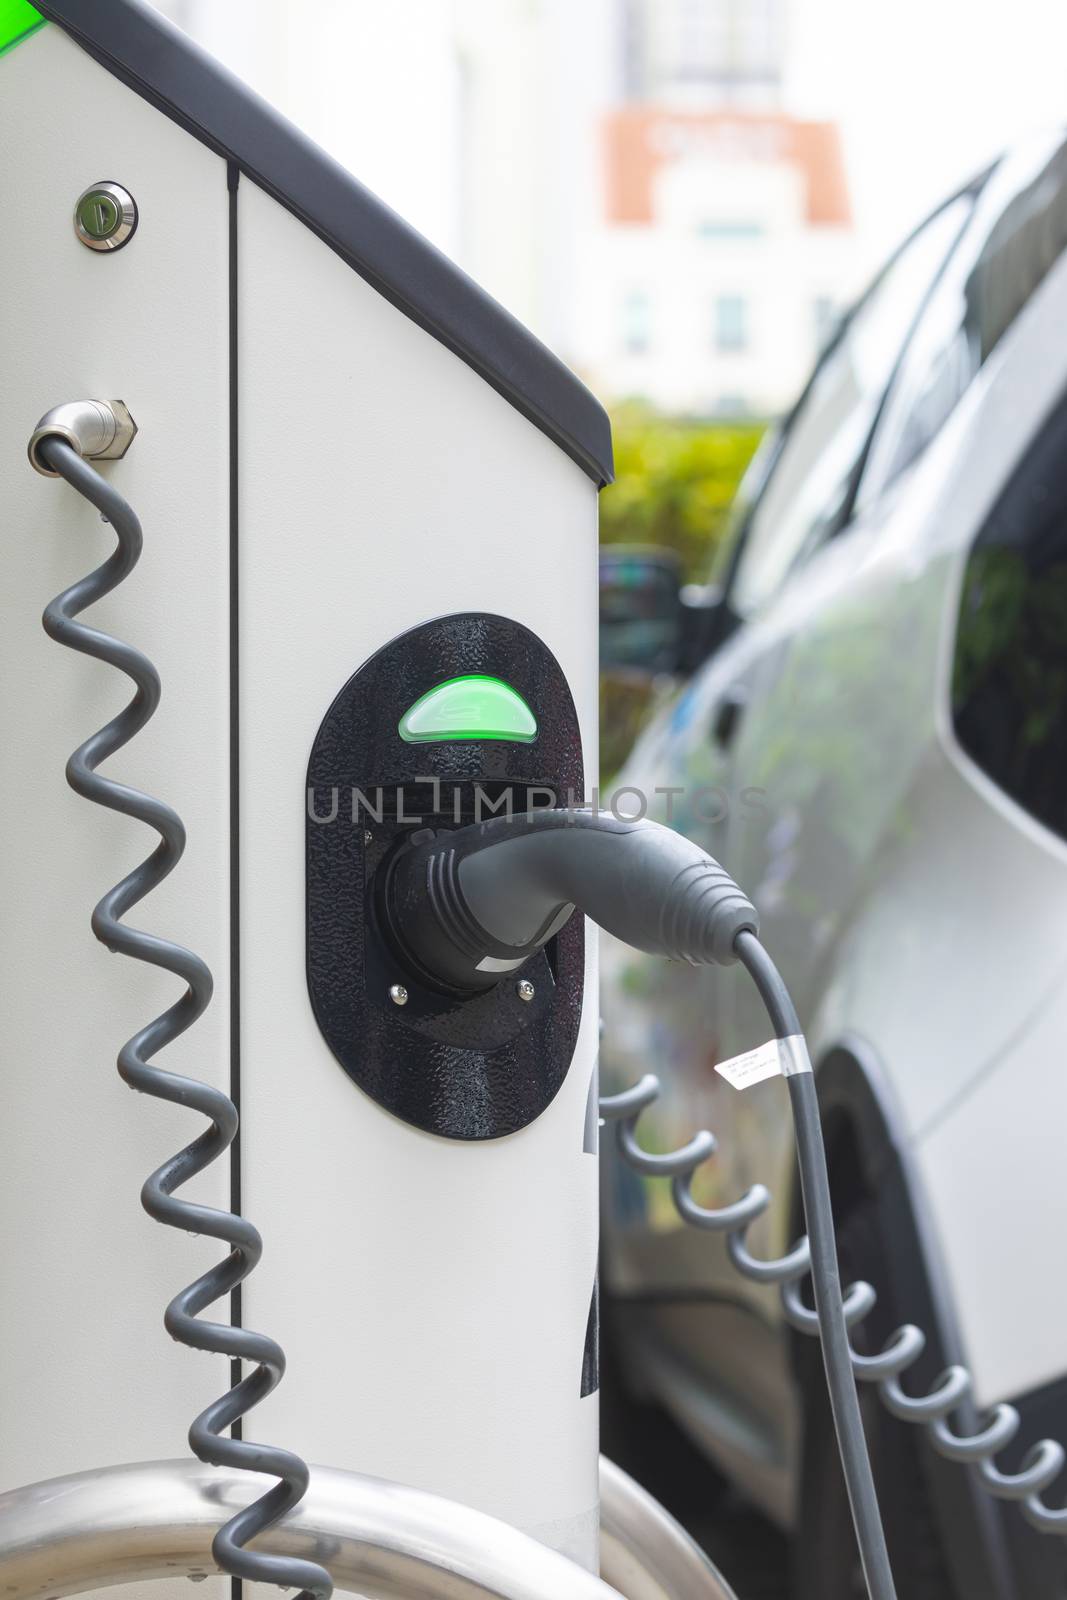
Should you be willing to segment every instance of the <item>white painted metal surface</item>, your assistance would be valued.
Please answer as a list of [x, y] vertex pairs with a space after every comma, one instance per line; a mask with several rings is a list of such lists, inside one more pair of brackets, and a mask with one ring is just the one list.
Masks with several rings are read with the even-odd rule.
[[[473, 1147], [416, 1134], [367, 1100], [337, 1065], [314, 1025], [304, 979], [304, 773], [311, 739], [333, 695], [364, 658], [394, 634], [449, 609], [501, 611], [538, 632], [563, 663], [579, 708], [590, 784], [596, 764], [596, 490], [579, 468], [471, 370], [393, 308], [277, 203], [243, 179], [240, 188], [240, 673], [243, 1208], [265, 1235], [265, 1260], [245, 1289], [245, 1320], [285, 1344], [290, 1370], [247, 1429], [322, 1462], [407, 1481], [497, 1515], [594, 1568], [597, 1537], [597, 1397], [579, 1398], [583, 1347], [596, 1261], [596, 1160], [581, 1151], [598, 1011], [590, 999], [568, 1082], [540, 1121], [513, 1138]], [[4, 989], [0, 1034], [7, 1107], [0, 1133], [0, 1487], [112, 1462], [179, 1454], [190, 1419], [227, 1384], [226, 1370], [169, 1343], [160, 1325], [165, 1302], [214, 1257], [214, 1246], [177, 1237], [143, 1217], [137, 1198], [143, 1176], [196, 1131], [196, 1121], [129, 1096], [113, 1069], [120, 1042], [174, 997], [172, 982], [105, 954], [88, 929], [90, 907], [154, 842], [133, 825], [77, 800], [62, 779], [66, 755], [124, 702], [125, 686], [112, 672], [50, 644], [39, 627], [43, 604], [111, 548], [107, 535], [66, 487], [36, 478], [24, 459], [28, 432], [48, 406], [83, 395], [122, 396], [142, 429], [127, 460], [104, 469], [143, 517], [146, 553], [136, 575], [91, 618], [142, 646], [162, 669], [163, 709], [110, 770], [172, 801], [188, 823], [190, 850], [172, 879], [134, 915], [206, 955], [219, 985], [211, 1011], [160, 1063], [228, 1082], [229, 819], [228, 210], [225, 164], [48, 26], [0, 61], [0, 144], [6, 197], [22, 220], [4, 268], [0, 476], [6, 513], [0, 615], [0, 856]], [[76, 195], [105, 176], [125, 183], [141, 206], [138, 235], [113, 258], [80, 248], [70, 226]], [[223, 1162], [192, 1192], [225, 1206], [230, 1176]], [[596, 994], [595, 949], [590, 941], [587, 992]]]
[[[142, 429], [127, 460], [102, 468], [137, 508], [145, 529], [145, 552], [138, 570], [91, 618], [145, 648], [160, 668], [165, 693], [157, 717], [111, 770], [174, 803], [187, 822], [190, 844], [180, 868], [136, 919], [202, 951], [216, 976], [216, 1000], [193, 1032], [168, 1051], [168, 1065], [224, 1084], [228, 1074], [228, 899], [226, 187], [224, 163], [105, 72], [54, 27], [46, 27], [0, 59], [0, 164], [5, 211], [19, 219], [0, 266], [0, 483], [4, 505], [0, 590], [0, 1069], [4, 1086], [0, 1149], [0, 1487], [108, 1463], [181, 1453], [189, 1421], [227, 1382], [226, 1363], [198, 1358], [170, 1342], [162, 1327], [163, 1306], [211, 1259], [212, 1247], [158, 1227], [140, 1210], [138, 1189], [150, 1170], [195, 1133], [200, 1119], [129, 1094], [114, 1069], [120, 1043], [180, 993], [176, 981], [107, 954], [91, 935], [88, 918], [97, 899], [153, 847], [153, 835], [74, 796], [62, 775], [69, 752], [125, 704], [130, 688], [117, 673], [49, 642], [39, 622], [46, 601], [105, 557], [115, 540], [67, 486], [34, 475], [25, 457], [27, 435], [43, 410], [67, 399], [116, 395], [128, 401]], [[143, 223], [131, 245], [113, 256], [94, 255], [73, 237], [72, 206], [83, 189], [101, 178], [118, 178], [136, 195]], [[223, 1164], [190, 1191], [224, 1205], [229, 1179]]]
[[[392, 308], [271, 198], [243, 182], [240, 190], [241, 508], [240, 578], [243, 1180], [245, 1204], [269, 1240], [264, 1262], [245, 1292], [246, 1321], [280, 1336], [291, 1358], [285, 1382], [257, 1416], [256, 1427], [321, 1461], [408, 1481], [509, 1520], [592, 1565], [595, 1558], [597, 1397], [579, 1398], [582, 1349], [596, 1262], [595, 1160], [581, 1151], [596, 1032], [596, 999], [588, 998], [575, 1061], [557, 1100], [535, 1124], [509, 1139], [471, 1147], [413, 1132], [356, 1090], [318, 1034], [304, 980], [304, 784], [310, 743], [333, 696], [365, 658], [399, 632], [436, 614], [479, 608], [516, 617], [539, 634], [560, 659], [576, 697], [590, 775], [596, 760], [596, 492], [583, 472], [458, 359]], [[327, 1268], [329, 1247], [346, 1252], [345, 1270]], [[597, 993], [591, 940], [587, 995]]]

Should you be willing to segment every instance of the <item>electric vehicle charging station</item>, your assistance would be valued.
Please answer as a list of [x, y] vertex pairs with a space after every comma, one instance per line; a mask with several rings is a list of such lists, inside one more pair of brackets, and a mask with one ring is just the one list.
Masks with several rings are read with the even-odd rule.
[[[15, 1074], [3, 1153], [4, 1214], [35, 1217], [34, 1229], [6, 1234], [6, 1282], [32, 1275], [35, 1316], [24, 1320], [9, 1300], [2, 1349], [4, 1486], [86, 1467], [175, 1455], [203, 1396], [204, 1366], [159, 1338], [160, 1309], [204, 1247], [158, 1233], [132, 1201], [171, 1127], [96, 1068], [174, 981], [103, 957], [86, 936], [87, 909], [131, 864], [131, 824], [84, 808], [60, 778], [69, 751], [117, 708], [114, 671], [56, 650], [39, 630], [40, 603], [107, 551], [108, 532], [91, 509], [25, 469], [25, 419], [82, 396], [123, 397], [139, 430], [120, 483], [146, 528], [145, 559], [100, 613], [111, 632], [138, 642], [160, 668], [166, 696], [137, 750], [137, 784], [173, 803], [188, 827], [189, 850], [151, 917], [205, 957], [216, 981], [211, 1008], [174, 1051], [174, 1064], [237, 1091], [242, 1117], [239, 1172], [223, 1163], [200, 1181], [203, 1198], [227, 1208], [232, 1194], [269, 1241], [261, 1273], [242, 1286], [241, 1321], [278, 1332], [290, 1366], [261, 1423], [315, 1460], [411, 1482], [507, 1520], [592, 1567], [596, 1562], [597, 1398], [581, 1378], [596, 1268], [596, 1162], [583, 1147], [596, 1050], [595, 954], [577, 927], [566, 935], [566, 1002], [550, 1083], [519, 1105], [510, 1096], [541, 1068], [510, 1054], [484, 1091], [507, 1109], [445, 1126], [356, 1088], [342, 1058], [380, 1031], [415, 1055], [403, 1064], [414, 1099], [428, 1098], [439, 1064], [416, 996], [404, 1012], [388, 996], [399, 975], [382, 969], [345, 1041], [322, 1034], [329, 959], [356, 952], [359, 929], [331, 928], [329, 908], [304, 886], [317, 841], [344, 858], [365, 848], [349, 792], [424, 773], [581, 786], [596, 779], [596, 492], [611, 470], [609, 426], [597, 403], [550, 355], [441, 256], [147, 7], [76, 3], [42, 7], [48, 20], [0, 57], [4, 188], [23, 221], [5, 298], [4, 488], [20, 549], [9, 548], [3, 632], [6, 743], [6, 901], [24, 912], [6, 931], [8, 972], [27, 968], [4, 1002], [4, 1058]], [[390, 749], [324, 778], [348, 786], [335, 827], [308, 820], [309, 755], [343, 686], [380, 651], [393, 650], [387, 673], [414, 702], [445, 679], [483, 675], [521, 683], [541, 736], [535, 746], [471, 737], [403, 743], [390, 712]], [[98, 250], [77, 231], [97, 192], [107, 226], [108, 184], [130, 196], [137, 223], [118, 248]], [[531, 1004], [510, 993], [501, 1036], [540, 1040], [552, 1014], [548, 965]], [[389, 644], [432, 618], [452, 616], [429, 649]], [[48, 1379], [41, 1378], [41, 1326], [49, 1328]], [[368, 820], [378, 850], [391, 827]]]
[[[766, 1191], [714, 1213], [695, 1205], [687, 1181], [715, 1147], [706, 1133], [670, 1156], [643, 1152], [634, 1135], [654, 1082], [599, 1106], [635, 1167], [668, 1179], [685, 1221], [729, 1236], [739, 1270], [782, 1285], [793, 1326], [821, 1337], [867, 1582], [876, 1600], [893, 1596], [853, 1380], [876, 1381], [894, 1414], [930, 1427], [942, 1452], [979, 1463], [989, 1486], [1051, 1532], [1067, 1519], [1039, 1501], [1065, 1457], [1047, 1441], [1012, 1475], [990, 1465], [1011, 1434], [1008, 1409], [971, 1439], [945, 1426], [969, 1381], [955, 1368], [928, 1397], [900, 1389], [922, 1336], [907, 1328], [874, 1358], [851, 1351], [847, 1330], [873, 1301], [862, 1284], [841, 1301], [812, 1069], [790, 1000], [758, 942], [756, 913], [724, 871], [674, 834], [588, 808], [596, 781], [596, 497], [612, 470], [605, 413], [570, 373], [455, 268], [140, 0], [49, 0], [0, 8], [0, 164], [19, 236], [7, 259], [0, 470], [9, 530], [0, 641], [5, 972], [0, 1041], [10, 1092], [0, 1151], [4, 1283], [24, 1285], [0, 1307], [0, 1582], [13, 1600], [220, 1571], [328, 1596], [331, 1583], [380, 1596], [727, 1596], [723, 1581], [672, 1520], [598, 1455], [596, 1344], [596, 922], [658, 954], [745, 966], [774, 1022], [773, 1069], [789, 1080], [810, 1238], [779, 1263], [754, 1262], [742, 1239]], [[188, 1108], [208, 1116], [209, 1130], [167, 1161]], [[135, 837], [144, 821], [162, 840], [147, 861]], [[217, 1354], [210, 1382], [184, 1345]], [[210, 1239], [231, 1253], [204, 1271]], [[810, 1270], [816, 1311], [795, 1293]], [[116, 668], [137, 688], [125, 709]]]

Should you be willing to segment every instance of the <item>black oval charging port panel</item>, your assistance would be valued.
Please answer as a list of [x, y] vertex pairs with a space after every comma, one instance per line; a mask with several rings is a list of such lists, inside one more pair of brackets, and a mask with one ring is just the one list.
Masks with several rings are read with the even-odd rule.
[[[584, 984], [584, 925], [576, 915], [541, 953], [476, 997], [450, 995], [422, 977], [389, 940], [380, 898], [392, 858], [418, 832], [456, 828], [512, 810], [580, 803], [585, 795], [581, 740], [573, 699], [561, 667], [542, 640], [519, 623], [497, 616], [464, 612], [427, 622], [388, 643], [353, 674], [330, 706], [315, 737], [308, 768], [306, 806], [307, 982], [317, 1025], [338, 1062], [357, 1086], [397, 1117], [427, 1132], [464, 1141], [501, 1137], [528, 1125], [549, 1105], [567, 1075], [580, 1025]], [[538, 725], [534, 739], [453, 737], [410, 744], [400, 737], [400, 720], [420, 698], [442, 683], [481, 676], [507, 684], [531, 709]], [[534, 986], [531, 1000], [519, 997], [520, 978]], [[407, 996], [401, 1005], [392, 996], [398, 986]]]

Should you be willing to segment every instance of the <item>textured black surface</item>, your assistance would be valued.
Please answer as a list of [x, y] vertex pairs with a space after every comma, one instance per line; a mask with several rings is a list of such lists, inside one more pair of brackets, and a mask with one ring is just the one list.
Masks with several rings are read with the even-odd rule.
[[597, 1277], [594, 1282], [587, 1324], [583, 1352], [580, 1392], [582, 1398], [599, 1390], [599, 1282]]
[[[475, 999], [459, 1000], [420, 984], [396, 959], [380, 934], [374, 903], [383, 863], [419, 825], [456, 826], [473, 821], [478, 784], [492, 797], [510, 787], [516, 807], [579, 800], [584, 789], [581, 743], [574, 705], [563, 672], [547, 647], [522, 625], [501, 617], [466, 612], [426, 623], [385, 646], [349, 680], [328, 710], [313, 745], [306, 782], [316, 815], [333, 821], [306, 821], [308, 985], [316, 1020], [335, 1057], [357, 1084], [393, 1114], [428, 1132], [459, 1139], [486, 1139], [510, 1134], [535, 1119], [553, 1099], [569, 1069], [580, 1019], [584, 978], [584, 929], [577, 916], [523, 972], [536, 986], [532, 1003], [519, 1000], [514, 974]], [[471, 673], [492, 674], [510, 683], [533, 707], [540, 729], [534, 743], [460, 741], [431, 745], [406, 745], [396, 732], [400, 718], [417, 697], [445, 679]], [[408, 1005], [396, 1007], [388, 988], [399, 981], [408, 989]], [[383, 815], [377, 820], [352, 792], [360, 791], [377, 811], [380, 786]], [[433, 823], [434, 778], [445, 813]]]
[[[613, 481], [611, 425], [601, 405], [567, 367], [453, 263], [255, 93], [142, 0], [41, 0], [39, 9], [124, 83], [262, 187], [310, 228], [378, 292], [471, 367], [572, 458], [599, 485]], [[418, 460], [418, 439], [411, 440], [411, 458]]]

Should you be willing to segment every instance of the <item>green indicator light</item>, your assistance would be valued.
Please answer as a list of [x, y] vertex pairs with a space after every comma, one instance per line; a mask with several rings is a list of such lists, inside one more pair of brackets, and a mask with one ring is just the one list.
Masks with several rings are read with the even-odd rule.
[[0, 0], [0, 54], [14, 46], [44, 23], [46, 19], [26, 0]]
[[411, 706], [400, 721], [398, 730], [402, 740], [409, 743], [434, 743], [448, 741], [492, 740], [531, 743], [537, 738], [537, 722], [525, 700], [504, 681], [489, 676], [471, 675], [448, 680], [435, 686]]

